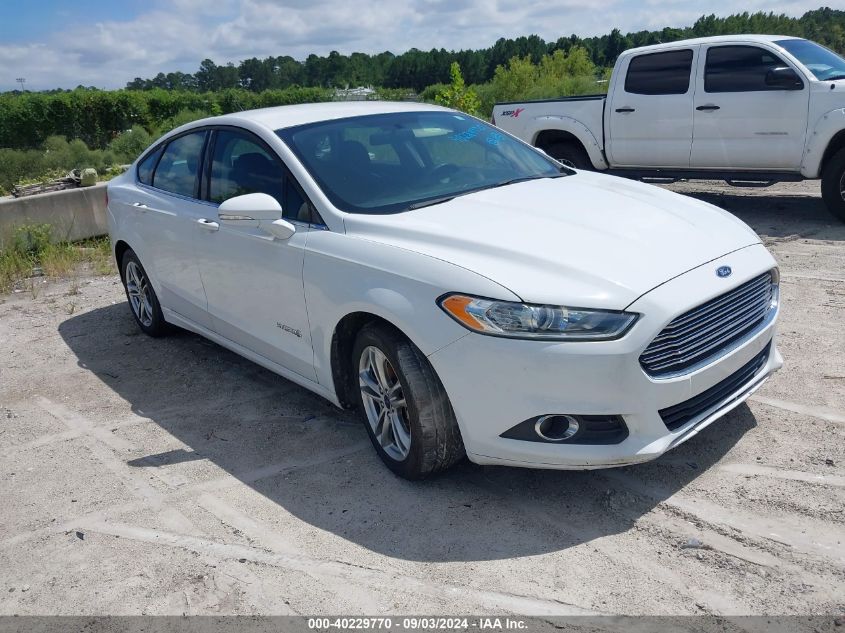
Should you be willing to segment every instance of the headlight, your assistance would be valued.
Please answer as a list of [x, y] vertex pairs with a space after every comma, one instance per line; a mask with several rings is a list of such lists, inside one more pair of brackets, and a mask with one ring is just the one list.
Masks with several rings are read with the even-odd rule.
[[473, 331], [489, 335], [516, 338], [547, 340], [574, 340], [591, 341], [616, 339], [624, 334], [638, 318], [638, 314], [619, 311], [598, 310], [527, 304], [493, 300], [458, 294], [448, 294], [438, 299], [438, 305], [448, 314], [462, 325]]

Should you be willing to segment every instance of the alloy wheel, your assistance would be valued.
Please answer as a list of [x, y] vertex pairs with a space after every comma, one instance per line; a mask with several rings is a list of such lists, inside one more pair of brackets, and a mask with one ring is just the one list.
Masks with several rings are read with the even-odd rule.
[[153, 310], [151, 298], [151, 288], [148, 280], [145, 274], [139, 265], [135, 261], [131, 261], [127, 264], [125, 273], [126, 279], [126, 289], [132, 309], [139, 322], [146, 327], [150, 327], [153, 322]]
[[366, 416], [375, 437], [382, 449], [394, 460], [401, 461], [408, 456], [411, 446], [411, 434], [406, 401], [398, 375], [386, 355], [378, 347], [368, 346], [362, 351], [359, 362], [359, 384]]

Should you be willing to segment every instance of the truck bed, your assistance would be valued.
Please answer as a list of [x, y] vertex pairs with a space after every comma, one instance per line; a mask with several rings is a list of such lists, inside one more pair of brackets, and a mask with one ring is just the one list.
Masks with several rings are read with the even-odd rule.
[[575, 125], [580, 131], [581, 141], [586, 147], [588, 143], [601, 149], [604, 145], [603, 122], [604, 110], [607, 94], [594, 94], [529, 101], [496, 103], [493, 109], [493, 121], [495, 125], [533, 145], [537, 145], [537, 136], [544, 130], [566, 129]]

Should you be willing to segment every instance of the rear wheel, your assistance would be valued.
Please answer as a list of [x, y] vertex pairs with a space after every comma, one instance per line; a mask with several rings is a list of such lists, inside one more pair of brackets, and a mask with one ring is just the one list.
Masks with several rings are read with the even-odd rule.
[[839, 219], [845, 222], [845, 149], [841, 149], [828, 161], [824, 168], [822, 175], [822, 196], [829, 211]]
[[122, 279], [129, 304], [134, 318], [142, 331], [151, 336], [157, 337], [163, 335], [167, 328], [157, 296], [144, 269], [134, 251], [130, 249], [124, 253], [121, 264]]
[[408, 479], [421, 479], [446, 469], [464, 457], [464, 448], [453, 410], [445, 390], [430, 364], [420, 350], [395, 330], [383, 326], [371, 325], [365, 327], [358, 335], [353, 351], [353, 366], [357, 372], [358, 402], [371, 440], [382, 461], [396, 474]]
[[546, 150], [548, 154], [566, 166], [577, 169], [593, 169], [588, 155], [583, 147], [578, 142], [565, 141], [550, 145]]

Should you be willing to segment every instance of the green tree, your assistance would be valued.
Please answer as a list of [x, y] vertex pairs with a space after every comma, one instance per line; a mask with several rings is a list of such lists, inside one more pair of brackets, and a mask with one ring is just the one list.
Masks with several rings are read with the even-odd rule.
[[559, 81], [569, 77], [594, 77], [597, 72], [596, 67], [590, 59], [586, 50], [580, 46], [575, 46], [566, 53], [560, 49], [556, 50], [550, 55], [546, 55], [541, 58], [539, 66], [539, 74], [541, 78]]
[[507, 66], [500, 65], [496, 68], [492, 82], [494, 89], [495, 98], [500, 101], [511, 101], [523, 98], [530, 93], [538, 78], [538, 70], [529, 57], [521, 57], [515, 56], [509, 60]]
[[460, 110], [469, 114], [478, 116], [481, 103], [475, 91], [466, 87], [458, 62], [452, 62], [450, 69], [451, 83], [436, 95], [435, 99], [438, 104], [448, 107]]

